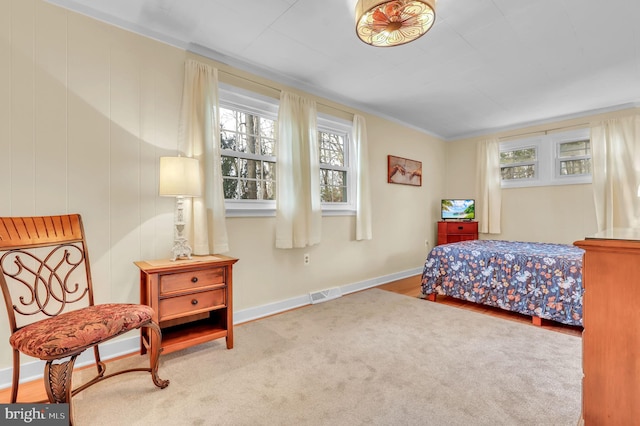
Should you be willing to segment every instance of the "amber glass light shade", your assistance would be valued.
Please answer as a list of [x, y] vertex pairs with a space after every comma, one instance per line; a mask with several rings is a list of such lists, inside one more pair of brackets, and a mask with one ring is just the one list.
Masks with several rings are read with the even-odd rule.
[[401, 45], [415, 40], [425, 34], [432, 26], [435, 20], [435, 8], [436, 0], [358, 0], [356, 7], [356, 33], [363, 42], [373, 46], [385, 47]]

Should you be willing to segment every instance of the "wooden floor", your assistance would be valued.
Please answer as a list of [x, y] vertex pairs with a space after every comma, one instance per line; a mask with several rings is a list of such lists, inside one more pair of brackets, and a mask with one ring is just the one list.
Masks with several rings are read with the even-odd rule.
[[[532, 323], [530, 317], [510, 312], [500, 309], [463, 301], [453, 298], [445, 296], [438, 296], [435, 302], [483, 313], [484, 314], [499, 317], [504, 319], [528, 324], [535, 327]], [[414, 276], [408, 278], [378, 286], [378, 288], [412, 297], [418, 297], [420, 294], [420, 276]], [[18, 402], [33, 402], [46, 400], [46, 394], [42, 380], [21, 384], [18, 398]], [[582, 327], [569, 326], [544, 320], [541, 327], [550, 331], [564, 333], [580, 337], [582, 334]], [[0, 403], [8, 403], [10, 398], [10, 389], [0, 390]], [[423, 303], [435, 303], [426, 300]]]
[[[440, 303], [461, 308], [483, 313], [484, 314], [498, 317], [513, 321], [529, 324], [533, 326], [531, 317], [497, 308], [478, 304], [461, 300], [451, 297], [438, 295], [436, 303]], [[419, 297], [420, 293], [420, 276], [414, 276], [408, 278], [379, 286], [379, 288], [413, 297]], [[541, 327], [551, 331], [563, 333], [581, 337], [582, 333], [582, 327], [566, 325], [544, 319]], [[425, 300], [423, 301], [426, 303], [435, 303]]]

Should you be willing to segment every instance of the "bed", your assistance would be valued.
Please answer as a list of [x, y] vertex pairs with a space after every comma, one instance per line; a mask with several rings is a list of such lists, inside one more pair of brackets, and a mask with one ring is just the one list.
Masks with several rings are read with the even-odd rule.
[[509, 310], [532, 317], [534, 323], [539, 325], [545, 319], [574, 326], [582, 326], [582, 262], [584, 250], [571, 245], [491, 240], [471, 240], [435, 246], [426, 258], [422, 275], [421, 288], [422, 297], [434, 301], [439, 294]]

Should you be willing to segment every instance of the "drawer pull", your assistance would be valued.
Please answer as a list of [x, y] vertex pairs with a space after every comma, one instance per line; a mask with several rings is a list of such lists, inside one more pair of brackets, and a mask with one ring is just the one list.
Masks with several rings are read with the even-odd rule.
[[463, 226], [458, 226], [458, 229], [461, 230], [463, 229]]
[[198, 304], [198, 300], [196, 299], [192, 299], [191, 303], [192, 305], [196, 305]]
[[194, 276], [195, 277], [192, 277], [191, 281], [192, 283], [196, 283], [198, 282], [198, 278]]

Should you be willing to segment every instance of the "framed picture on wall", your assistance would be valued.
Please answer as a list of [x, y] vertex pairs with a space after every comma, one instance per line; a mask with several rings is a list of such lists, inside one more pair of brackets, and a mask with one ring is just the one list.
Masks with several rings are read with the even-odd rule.
[[403, 184], [407, 185], [420, 186], [422, 185], [422, 164], [421, 162], [391, 155], [388, 155], [388, 183]]

